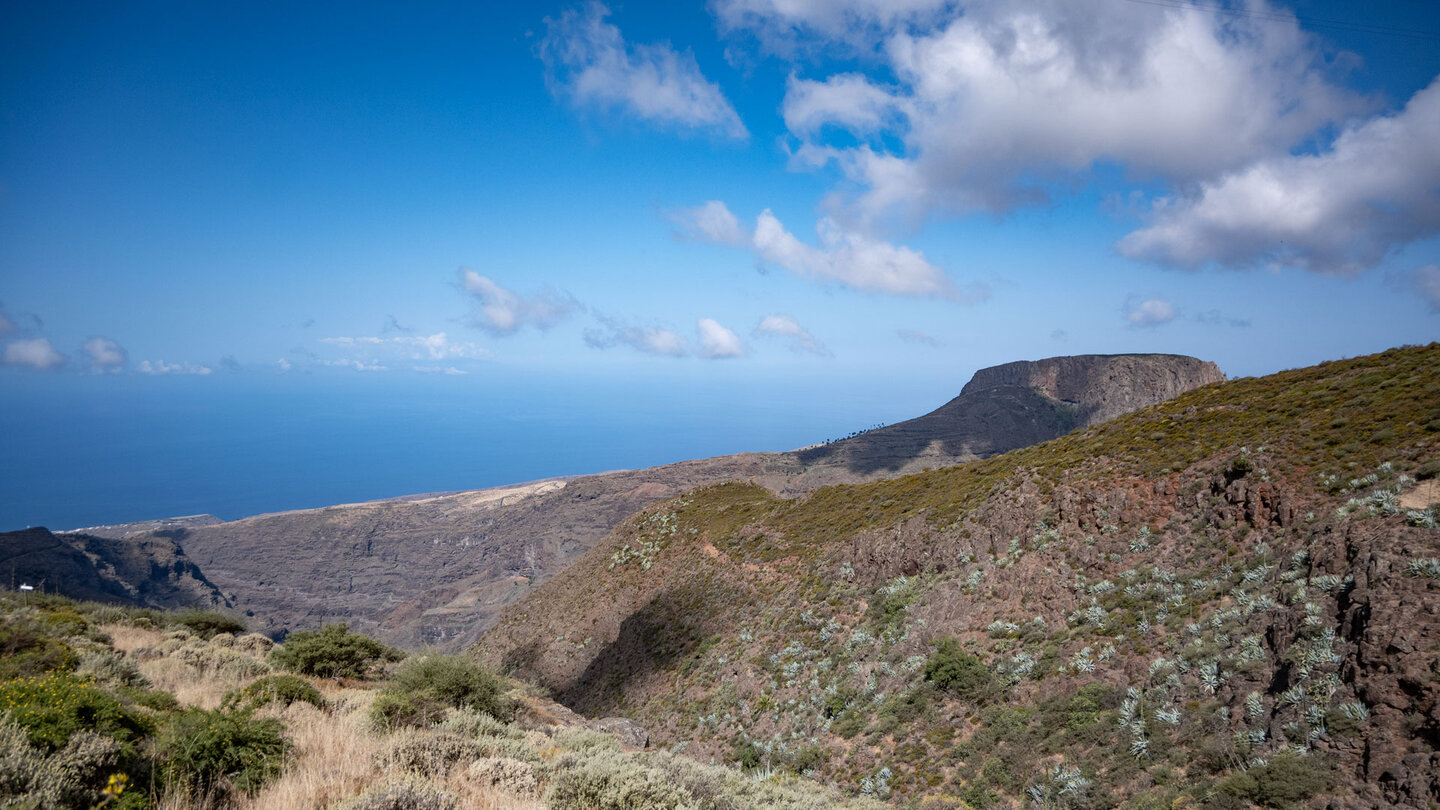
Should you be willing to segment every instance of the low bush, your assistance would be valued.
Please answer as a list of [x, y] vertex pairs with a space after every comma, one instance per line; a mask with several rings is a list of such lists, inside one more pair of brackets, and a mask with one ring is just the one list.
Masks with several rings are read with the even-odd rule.
[[88, 681], [67, 673], [51, 673], [43, 676], [13, 680], [0, 685], [0, 706], [4, 706], [11, 721], [24, 729], [31, 744], [50, 752], [64, 748], [75, 733], [82, 731], [96, 732], [127, 746], [149, 735], [153, 729], [153, 722], [143, 714], [124, 705], [114, 697], [96, 688]]
[[937, 649], [924, 666], [924, 677], [938, 688], [969, 701], [978, 703], [992, 696], [995, 689], [995, 678], [987, 666], [977, 657], [965, 651], [958, 640], [953, 638], [941, 638], [937, 644]]
[[503, 682], [468, 658], [450, 655], [430, 655], [405, 661], [371, 706], [371, 720], [374, 727], [382, 729], [431, 726], [445, 718], [447, 709], [460, 709], [484, 714], [502, 720], [508, 719], [513, 712], [510, 702], [503, 694]]
[[392, 735], [378, 755], [377, 765], [386, 769], [439, 777], [444, 777], [459, 761], [478, 759], [482, 754], [476, 742], [452, 733], [411, 730]]
[[280, 772], [289, 749], [280, 721], [273, 718], [258, 718], [249, 712], [214, 711], [191, 708], [172, 715], [157, 735], [155, 751], [161, 762], [161, 774], [165, 782], [191, 795], [204, 796], [226, 795], [233, 789], [245, 792], [255, 791]]
[[6, 618], [0, 621], [0, 680], [10, 680], [18, 678], [38, 676], [50, 672], [74, 670], [78, 662], [76, 654], [69, 645], [38, 630], [27, 623]]
[[296, 702], [305, 702], [323, 710], [327, 707], [324, 697], [314, 685], [300, 677], [292, 675], [268, 675], [260, 678], [241, 689], [227, 693], [221, 707], [228, 710], [252, 710], [276, 701], [286, 707]]
[[505, 757], [482, 757], [471, 764], [468, 770], [469, 777], [480, 785], [522, 797], [532, 797], [537, 793], [538, 782], [534, 766], [527, 762]]
[[1313, 761], [1288, 754], [1281, 754], [1271, 759], [1267, 764], [1233, 774], [1222, 781], [1219, 786], [1221, 794], [1266, 807], [1285, 809], [1298, 806], [1307, 799], [1328, 789], [1332, 781], [1329, 771]]
[[410, 775], [383, 782], [360, 795], [336, 804], [332, 810], [451, 810], [459, 805], [459, 797], [447, 790], [427, 780]]
[[545, 797], [546, 804], [555, 810], [665, 810], [690, 805], [692, 797], [688, 792], [672, 783], [665, 773], [648, 769], [636, 759], [619, 752], [598, 752], [583, 758], [573, 754], [564, 754], [555, 761], [550, 786]]
[[277, 667], [306, 675], [321, 677], [366, 677], [374, 665], [387, 661], [399, 661], [403, 654], [365, 635], [350, 632], [347, 624], [327, 625], [315, 631], [301, 631], [290, 634], [283, 643], [270, 653], [270, 660]]
[[247, 628], [242, 621], [215, 611], [192, 611], [174, 615], [171, 619], [172, 623], [189, 629], [194, 635], [207, 640], [220, 633], [227, 633], [233, 635], [246, 632]]

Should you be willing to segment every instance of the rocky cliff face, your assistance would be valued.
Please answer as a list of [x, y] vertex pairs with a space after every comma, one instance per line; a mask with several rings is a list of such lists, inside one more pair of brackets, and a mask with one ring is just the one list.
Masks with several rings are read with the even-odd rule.
[[645, 506], [702, 485], [731, 480], [750, 480], [781, 494], [801, 494], [821, 486], [865, 481], [920, 467], [938, 467], [1052, 439], [1118, 408], [1152, 404], [1181, 390], [1221, 378], [1213, 365], [1189, 358], [1153, 355], [1056, 359], [1005, 366], [976, 375], [995, 382], [965, 393], [934, 413], [843, 442], [793, 453], [755, 453], [475, 492], [377, 502], [259, 516], [212, 526], [201, 520], [160, 531], [180, 541], [205, 572], [258, 620], [257, 628], [274, 633], [343, 620], [390, 643], [408, 647], [470, 644], [493, 623], [499, 609], [520, 599], [602, 539], [624, 519]]
[[77, 599], [126, 604], [162, 609], [229, 607], [228, 601], [173, 540], [164, 537], [140, 535], [123, 538], [108, 538], [79, 533], [54, 534], [42, 527], [0, 534], [0, 572], [9, 577], [9, 587], [27, 584], [37, 589]]
[[1153, 355], [1084, 355], [1015, 362], [980, 370], [953, 400], [929, 414], [834, 443], [798, 451], [809, 480], [823, 481], [827, 470], [843, 469], [862, 477], [913, 472], [986, 457], [1042, 442], [1162, 401], [1201, 386], [1226, 380], [1215, 364], [1187, 356]]

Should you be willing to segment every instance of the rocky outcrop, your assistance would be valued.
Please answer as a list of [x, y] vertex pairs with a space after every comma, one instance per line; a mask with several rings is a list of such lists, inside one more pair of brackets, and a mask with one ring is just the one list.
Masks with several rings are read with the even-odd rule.
[[986, 457], [1033, 445], [1168, 399], [1198, 387], [1226, 380], [1215, 364], [1187, 356], [1148, 354], [1144, 355], [1084, 355], [1015, 362], [980, 370], [953, 400], [929, 414], [829, 444], [798, 451], [808, 478], [821, 482], [825, 470], [842, 468], [859, 475], [910, 473]]
[[11, 588], [24, 584], [49, 593], [56, 593], [76, 599], [125, 604], [160, 609], [229, 607], [229, 602], [171, 538], [141, 535], [115, 539], [79, 533], [56, 534], [40, 527], [0, 534], [0, 571], [9, 576]]

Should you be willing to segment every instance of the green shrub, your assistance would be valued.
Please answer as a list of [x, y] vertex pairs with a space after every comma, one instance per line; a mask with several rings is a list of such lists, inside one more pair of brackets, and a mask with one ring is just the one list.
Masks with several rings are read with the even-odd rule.
[[283, 644], [270, 652], [270, 660], [275, 666], [302, 674], [320, 677], [365, 677], [373, 666], [381, 662], [401, 660], [403, 654], [363, 634], [351, 633], [345, 623], [324, 626], [317, 631], [301, 631], [290, 634]]
[[371, 707], [371, 719], [378, 728], [423, 727], [441, 721], [447, 708], [477, 711], [505, 721], [512, 715], [512, 707], [504, 695], [502, 681], [465, 656], [447, 655], [428, 655], [406, 661], [397, 671]]
[[167, 783], [193, 795], [225, 795], [232, 788], [251, 793], [280, 772], [289, 749], [280, 721], [273, 718], [258, 718], [247, 712], [214, 711], [191, 708], [172, 715], [157, 736], [155, 751], [161, 762], [161, 775]]
[[1283, 753], [1271, 759], [1267, 764], [1233, 774], [1222, 781], [1219, 787], [1220, 793], [1271, 808], [1288, 808], [1297, 806], [1306, 799], [1329, 788], [1331, 780], [1329, 771], [1310, 760]]
[[255, 709], [276, 701], [287, 707], [296, 702], [305, 702], [323, 710], [328, 706], [323, 696], [314, 685], [300, 677], [292, 675], [270, 675], [262, 677], [241, 689], [233, 691], [226, 695], [221, 707], [228, 710], [240, 710]]
[[390, 731], [407, 728], [425, 728], [436, 724], [445, 718], [447, 707], [432, 697], [386, 690], [378, 694], [372, 702], [369, 711], [371, 726], [378, 731]]
[[468, 774], [472, 780], [484, 786], [524, 797], [532, 797], [537, 793], [538, 783], [535, 768], [531, 763], [507, 757], [483, 757], [474, 761], [468, 768]]
[[991, 696], [995, 688], [995, 679], [987, 666], [977, 657], [965, 651], [958, 640], [953, 638], [943, 638], [938, 641], [936, 650], [924, 666], [924, 677], [938, 688], [972, 702], [979, 702]]
[[0, 800], [8, 807], [52, 808], [91, 807], [102, 801], [108, 777], [116, 773], [121, 764], [121, 745], [113, 739], [87, 730], [75, 732], [61, 749], [47, 752], [30, 744], [25, 729], [12, 723], [0, 721]]
[[8, 619], [0, 620], [0, 680], [10, 680], [18, 678], [36, 676], [49, 672], [74, 671], [79, 659], [69, 645], [38, 630], [26, 623]]
[[87, 681], [68, 673], [51, 673], [43, 676], [19, 679], [0, 684], [0, 705], [6, 708], [10, 720], [24, 729], [31, 744], [51, 752], [64, 748], [74, 734], [83, 730], [93, 731], [127, 746], [148, 735], [154, 728], [148, 717], [125, 706], [114, 697], [96, 688]]
[[175, 615], [170, 619], [173, 624], [185, 627], [198, 637], [207, 640], [220, 633], [239, 634], [247, 630], [246, 625], [237, 619], [215, 611], [192, 611]]

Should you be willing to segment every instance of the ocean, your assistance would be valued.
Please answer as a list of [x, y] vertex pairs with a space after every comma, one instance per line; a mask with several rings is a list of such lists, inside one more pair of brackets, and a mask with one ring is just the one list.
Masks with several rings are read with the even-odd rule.
[[8, 377], [0, 413], [0, 531], [41, 525], [56, 530], [205, 513], [229, 520], [256, 514], [424, 493], [483, 488], [549, 477], [646, 466], [752, 450], [785, 450], [845, 435], [853, 430], [921, 414], [958, 393], [959, 385], [933, 386], [927, 391], [886, 382], [773, 379], [744, 384], [725, 377], [651, 381], [574, 377], [535, 382], [518, 373], [487, 378], [414, 376], [217, 374], [210, 377], [12, 375]]

